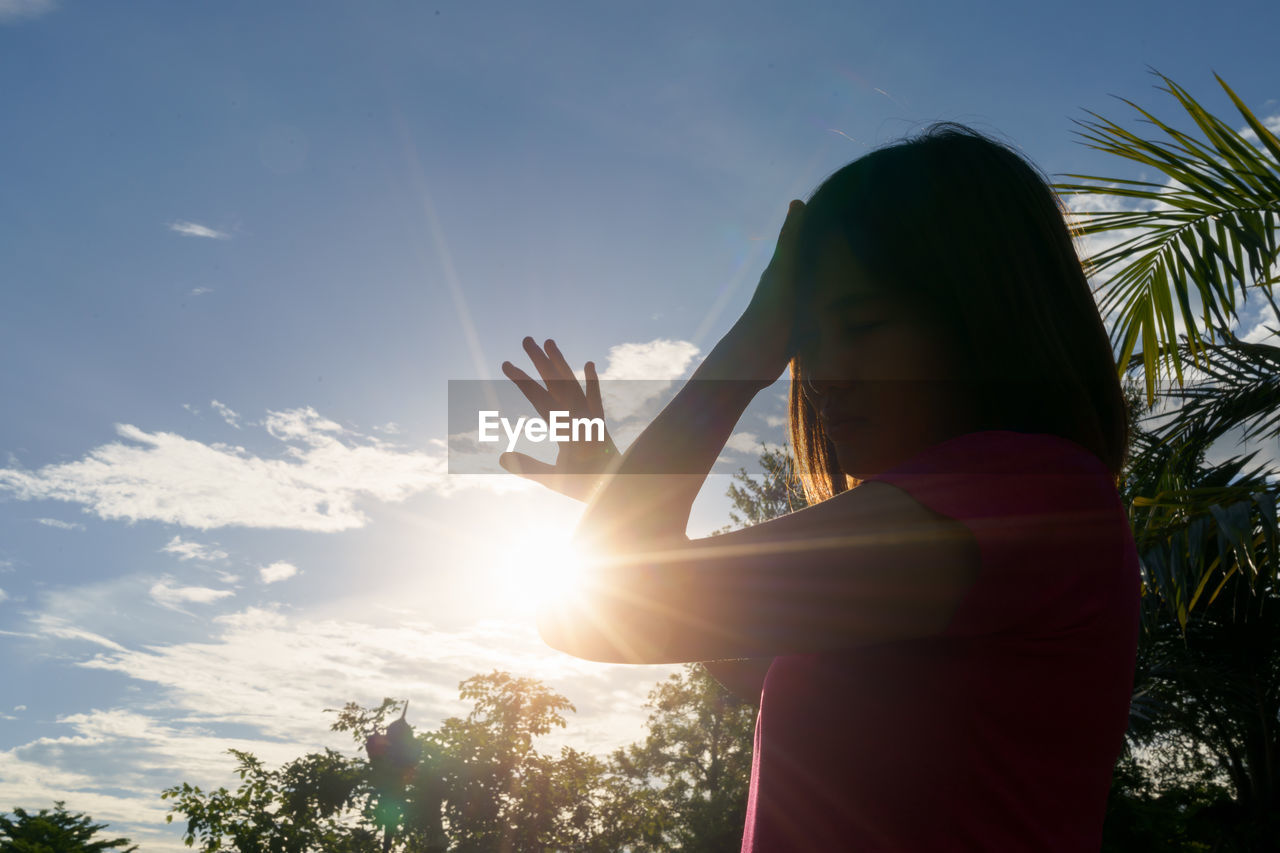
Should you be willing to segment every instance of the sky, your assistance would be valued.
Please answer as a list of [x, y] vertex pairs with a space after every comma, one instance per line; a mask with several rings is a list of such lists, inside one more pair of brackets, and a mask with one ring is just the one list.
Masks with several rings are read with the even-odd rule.
[[[499, 378], [503, 359], [526, 365], [520, 339], [554, 337], [576, 368], [595, 359], [605, 378], [665, 380], [653, 394], [689, 373], [746, 306], [791, 198], [803, 197], [839, 165], [937, 120], [961, 121], [1014, 144], [1048, 173], [1142, 178], [1132, 166], [1081, 145], [1073, 122], [1091, 110], [1139, 128], [1120, 96], [1172, 119], [1179, 111], [1149, 69], [1166, 73], [1221, 116], [1235, 115], [1212, 75], [1217, 71], [1258, 115], [1280, 127], [1279, 17], [1272, 2], [976, 3], [618, 2], [128, 2], [0, 0], [0, 546], [0, 809], [46, 807], [58, 799], [133, 838], [144, 852], [184, 850], [158, 793], [172, 784], [232, 785], [230, 748], [251, 750], [273, 765], [322, 746], [348, 747], [324, 709], [408, 697], [411, 723], [428, 729], [468, 709], [456, 696], [461, 679], [497, 668], [541, 678], [577, 706], [561, 741], [600, 753], [643, 737], [645, 693], [673, 668], [596, 665], [554, 653], [537, 640], [530, 602], [556, 561], [581, 509], [568, 499], [504, 476], [449, 473], [449, 381]], [[744, 417], [695, 507], [688, 534], [702, 536], [728, 522], [727, 472], [753, 463], [761, 442], [781, 439], [777, 393]], [[1242, 312], [1240, 333], [1260, 339], [1271, 316], [1253, 302]], [[648, 410], [616, 400], [610, 416]], [[623, 446], [639, 424], [617, 429]]]

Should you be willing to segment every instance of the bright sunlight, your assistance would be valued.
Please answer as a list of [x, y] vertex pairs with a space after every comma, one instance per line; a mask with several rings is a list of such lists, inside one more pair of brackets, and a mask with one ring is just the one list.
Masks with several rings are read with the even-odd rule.
[[571, 540], [572, 530], [530, 525], [512, 532], [508, 546], [500, 554], [493, 573], [494, 582], [499, 585], [493, 592], [515, 609], [525, 612], [533, 612], [544, 602], [566, 598], [578, 593], [587, 562], [583, 553]]

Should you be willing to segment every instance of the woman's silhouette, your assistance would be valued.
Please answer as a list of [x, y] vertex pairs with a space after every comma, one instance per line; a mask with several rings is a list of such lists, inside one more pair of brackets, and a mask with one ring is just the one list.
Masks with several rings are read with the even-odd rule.
[[[950, 123], [867, 155], [834, 173], [804, 203], [792, 202], [773, 257], [747, 309], [671, 402], [620, 458], [610, 443], [562, 447], [555, 466], [506, 453], [504, 467], [590, 501], [577, 536], [600, 560], [581, 596], [545, 606], [538, 623], [546, 643], [581, 658], [639, 663], [702, 661], [729, 688], [760, 703], [744, 850], [1098, 851], [1110, 777], [1126, 729], [1138, 627], [1139, 571], [1131, 533], [1115, 487], [1127, 444], [1128, 422], [1112, 352], [1056, 197], [1038, 171], [1008, 147]], [[790, 437], [811, 507], [740, 531], [692, 541], [684, 533], [693, 499], [747, 404], [790, 366]], [[598, 377], [588, 362], [584, 390], [555, 344], [523, 343], [543, 383], [506, 362], [502, 369], [539, 408], [602, 416]]]

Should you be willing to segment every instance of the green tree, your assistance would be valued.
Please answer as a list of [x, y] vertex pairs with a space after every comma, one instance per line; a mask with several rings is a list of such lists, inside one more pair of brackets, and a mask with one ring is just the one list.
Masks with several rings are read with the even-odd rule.
[[569, 700], [534, 679], [497, 671], [468, 679], [460, 685], [460, 695], [474, 704], [466, 718], [448, 718], [439, 730], [439, 741], [451, 760], [447, 768], [445, 818], [454, 851], [535, 850], [586, 843], [596, 830], [591, 804], [596, 800], [603, 764], [567, 747], [557, 759], [535, 750], [535, 739], [567, 724], [564, 714], [575, 710]]
[[0, 853], [132, 853], [138, 849], [126, 838], [104, 839], [96, 838], [101, 831], [107, 828], [107, 824], [94, 824], [90, 817], [83, 814], [67, 812], [64, 801], [56, 801], [53, 810], [43, 809], [33, 814], [21, 808], [14, 808], [11, 815], [0, 814]]
[[796, 473], [794, 461], [789, 446], [771, 448], [762, 444], [759, 462], [763, 473], [754, 475], [740, 467], [726, 493], [734, 505], [729, 513], [731, 522], [722, 532], [756, 524], [804, 508], [808, 503]]
[[[1245, 443], [1280, 438], [1280, 346], [1238, 340], [1233, 332], [1239, 309], [1251, 292], [1264, 296], [1280, 317], [1273, 291], [1280, 248], [1280, 141], [1219, 77], [1219, 82], [1258, 142], [1251, 141], [1205, 109], [1177, 84], [1159, 75], [1203, 138], [1178, 130], [1132, 104], [1163, 135], [1144, 139], [1101, 117], [1081, 123], [1085, 144], [1163, 173], [1163, 183], [1070, 175], [1091, 183], [1057, 185], [1060, 193], [1136, 201], [1148, 209], [1081, 213], [1084, 234], [1137, 233], [1085, 261], [1095, 275], [1115, 270], [1097, 289], [1101, 309], [1113, 317], [1111, 331], [1123, 373], [1140, 373], [1149, 405], [1159, 397], [1165, 406], [1154, 411], [1159, 422], [1140, 436], [1127, 476], [1132, 518], [1152, 590], [1184, 628], [1196, 605], [1210, 602], [1237, 573], [1257, 594], [1280, 578], [1274, 472], [1260, 466], [1245, 470], [1255, 454], [1240, 455], [1210, 469], [1202, 464], [1209, 446], [1237, 432]], [[1193, 362], [1201, 379], [1186, 383], [1182, 366]], [[1163, 373], [1174, 380], [1168, 389], [1156, 390]], [[1176, 329], [1178, 317], [1186, 327], [1180, 341]]]
[[330, 750], [303, 756], [277, 770], [269, 770], [251, 753], [230, 749], [237, 762], [237, 774], [242, 782], [234, 792], [222, 787], [210, 792], [184, 782], [161, 792], [162, 799], [174, 800], [166, 820], [171, 823], [175, 814], [185, 815], [184, 842], [205, 852], [234, 851], [238, 853], [316, 853], [374, 853], [381, 849], [375, 828], [363, 820], [353, 825], [349, 817], [368, 792], [366, 784], [367, 770], [363, 762]]
[[[1071, 176], [1091, 183], [1060, 185], [1059, 192], [1135, 200], [1145, 209], [1083, 214], [1085, 234], [1136, 231], [1088, 261], [1093, 272], [1115, 271], [1098, 289], [1100, 307], [1110, 315], [1122, 373], [1140, 375], [1148, 408], [1138, 427], [1122, 488], [1144, 568], [1143, 627], [1130, 730], [1130, 743], [1148, 756], [1140, 785], [1118, 767], [1119, 794], [1133, 802], [1113, 804], [1118, 810], [1169, 807], [1184, 847], [1175, 847], [1166, 833], [1162, 849], [1251, 850], [1280, 834], [1280, 724], [1280, 625], [1275, 620], [1280, 547], [1275, 471], [1254, 462], [1257, 450], [1209, 464], [1209, 447], [1231, 435], [1253, 443], [1280, 437], [1280, 346], [1239, 340], [1233, 332], [1240, 308], [1251, 293], [1261, 294], [1280, 317], [1273, 291], [1280, 219], [1280, 142], [1223, 81], [1218, 79], [1253, 138], [1210, 113], [1172, 80], [1160, 77], [1198, 132], [1195, 136], [1138, 109], [1160, 135], [1145, 139], [1104, 118], [1082, 123], [1086, 144], [1163, 173], [1161, 183]], [[1194, 382], [1183, 372], [1187, 364], [1196, 366]]]
[[236, 790], [204, 791], [185, 782], [161, 794], [174, 802], [168, 818], [186, 817], [185, 841], [206, 853], [235, 850], [241, 853], [436, 853], [447, 851], [619, 850], [643, 836], [645, 822], [637, 816], [635, 791], [605, 760], [565, 747], [555, 756], [536, 750], [535, 740], [566, 723], [565, 713], [574, 710], [568, 699], [535, 680], [496, 671], [462, 681], [459, 695], [473, 704], [466, 718], [448, 718], [437, 730], [415, 733], [408, 723], [406, 704], [390, 698], [370, 709], [351, 702], [339, 711], [333, 730], [349, 732], [365, 753], [351, 758], [332, 750], [309, 754], [272, 771], [250, 753], [234, 751], [241, 783]]
[[704, 851], [737, 850], [741, 844], [750, 775], [756, 708], [734, 697], [697, 665], [690, 664], [657, 685], [649, 695], [648, 734], [643, 742], [617, 751], [614, 758], [619, 770], [653, 795], [648, 802], [660, 808], [662, 844], [676, 849]]

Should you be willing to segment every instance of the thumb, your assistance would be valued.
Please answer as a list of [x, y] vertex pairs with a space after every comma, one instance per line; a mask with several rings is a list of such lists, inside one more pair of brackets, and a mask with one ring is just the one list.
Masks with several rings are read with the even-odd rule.
[[499, 457], [499, 463], [502, 468], [511, 473], [538, 482], [542, 482], [544, 478], [554, 473], [555, 469], [553, 465], [540, 461], [526, 454], [517, 452], [504, 452]]

